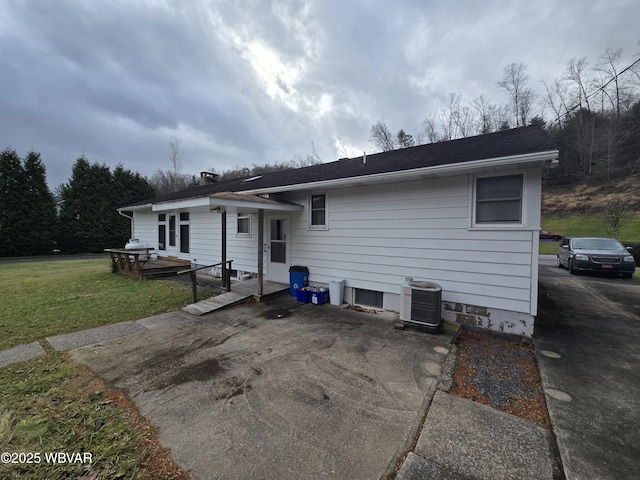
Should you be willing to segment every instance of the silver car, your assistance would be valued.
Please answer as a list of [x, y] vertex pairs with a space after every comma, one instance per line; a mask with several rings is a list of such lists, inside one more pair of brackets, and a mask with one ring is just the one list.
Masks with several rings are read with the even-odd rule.
[[572, 274], [583, 271], [618, 273], [627, 278], [631, 278], [635, 270], [635, 259], [630, 253], [631, 247], [625, 248], [618, 240], [611, 238], [595, 238], [573, 237], [563, 239], [559, 245], [557, 253], [557, 266], [561, 268], [567, 267]]

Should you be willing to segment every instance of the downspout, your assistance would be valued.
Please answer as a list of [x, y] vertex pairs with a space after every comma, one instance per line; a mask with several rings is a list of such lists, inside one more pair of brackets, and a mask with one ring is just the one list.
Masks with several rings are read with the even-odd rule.
[[134, 217], [126, 215], [122, 211], [118, 209], [118, 213], [122, 216], [129, 219], [131, 227], [130, 228], [131, 236], [130, 234], [130, 239], [134, 237]]

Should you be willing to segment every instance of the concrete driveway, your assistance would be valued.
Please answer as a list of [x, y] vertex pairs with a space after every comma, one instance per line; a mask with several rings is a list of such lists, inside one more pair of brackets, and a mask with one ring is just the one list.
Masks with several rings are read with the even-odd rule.
[[540, 264], [540, 291], [539, 314], [536, 320], [535, 347], [551, 418], [567, 480], [582, 479], [616, 479], [637, 478], [640, 473], [640, 347], [640, 282], [636, 279], [610, 278], [592, 275], [570, 275], [566, 270], [555, 267], [555, 256], [542, 256]]
[[303, 305], [287, 297], [273, 303], [242, 306], [197, 318], [181, 312], [150, 319], [144, 326], [150, 330], [70, 351], [72, 358], [86, 365], [111, 385], [124, 390], [146, 418], [160, 429], [160, 442], [171, 449], [173, 458], [196, 479], [299, 478], [376, 479], [392, 471], [400, 455], [408, 450], [435, 390], [448, 345], [426, 337], [393, 330], [390, 318], [326, 306]]

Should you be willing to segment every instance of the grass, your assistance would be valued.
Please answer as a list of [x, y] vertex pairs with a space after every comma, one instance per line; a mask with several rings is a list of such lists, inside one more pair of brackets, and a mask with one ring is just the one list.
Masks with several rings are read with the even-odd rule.
[[[0, 327], [4, 334], [0, 339], [0, 350], [38, 340], [47, 353], [38, 358], [0, 368], [0, 452], [41, 452], [40, 463], [0, 464], [0, 478], [17, 479], [83, 478], [88, 479], [156, 479], [185, 478], [171, 461], [167, 452], [158, 447], [154, 430], [140, 418], [134, 408], [121, 393], [108, 388], [86, 370], [70, 361], [65, 354], [54, 351], [45, 341], [45, 337], [117, 322], [142, 318], [176, 309], [190, 302], [190, 286], [167, 281], [140, 281], [110, 273], [110, 266], [105, 260], [64, 261], [3, 265], [0, 281]], [[77, 453], [86, 452], [91, 453], [92, 463], [53, 463], [45, 461], [44, 454], [55, 452]]]
[[[543, 217], [541, 223], [541, 229], [562, 233], [566, 236], [609, 236], [607, 232], [607, 226], [602, 217], [596, 216], [572, 215], [565, 216], [557, 215]], [[627, 219], [623, 224], [617, 238], [623, 242], [640, 242], [640, 214], [634, 214]], [[539, 252], [542, 254], [556, 254], [557, 248], [557, 242], [546, 242], [540, 242], [540, 248]]]
[[0, 278], [0, 325], [3, 335], [0, 339], [0, 350], [58, 334], [71, 332], [122, 321], [134, 320], [180, 308], [190, 302], [190, 287], [168, 281], [141, 281], [111, 273], [108, 260], [73, 260], [61, 261], [10, 264], [2, 266], [3, 274]]

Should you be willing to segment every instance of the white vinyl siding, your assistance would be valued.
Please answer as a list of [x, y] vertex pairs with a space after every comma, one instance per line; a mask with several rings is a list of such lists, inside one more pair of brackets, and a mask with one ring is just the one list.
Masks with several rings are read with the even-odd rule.
[[[539, 226], [539, 214], [529, 213], [530, 224], [518, 228], [470, 229], [472, 204], [470, 199], [469, 176], [461, 176], [403, 183], [331, 190], [331, 229], [324, 231], [308, 230], [305, 216], [293, 215], [292, 263], [309, 267], [311, 281], [326, 283], [333, 278], [344, 278], [348, 287], [399, 294], [406, 277], [432, 281], [443, 287], [443, 300], [529, 313], [534, 309], [532, 282], [532, 259], [537, 249], [534, 233]], [[524, 176], [534, 184], [529, 190], [534, 193], [539, 175]], [[304, 202], [306, 198], [292, 195], [286, 198], [295, 203]], [[539, 201], [532, 201], [533, 206], [539, 206]]]
[[[533, 315], [537, 313], [537, 273], [538, 233], [540, 226], [540, 168], [513, 172], [523, 175], [522, 220], [520, 224], [476, 225], [474, 221], [474, 195], [475, 177], [467, 175], [376, 185], [329, 189], [326, 194], [327, 206], [330, 210], [330, 229], [311, 229], [309, 208], [312, 191], [302, 191], [285, 194], [283, 199], [305, 206], [305, 211], [291, 214], [290, 264], [309, 267], [311, 283], [327, 284], [331, 279], [343, 278], [347, 289], [365, 289], [399, 296], [401, 285], [407, 277], [434, 282], [442, 286], [443, 302], [467, 304]], [[190, 253], [180, 256], [200, 265], [214, 264], [221, 261], [221, 214], [203, 209], [190, 209]], [[233, 270], [256, 272], [258, 260], [257, 236], [237, 236], [237, 215], [227, 214], [227, 259], [233, 259]], [[135, 212], [135, 237], [152, 245], [157, 242], [157, 212]], [[257, 215], [250, 215], [250, 232], [257, 232]]]
[[133, 223], [133, 233], [132, 238], [137, 238], [144, 244], [152, 248], [158, 249], [157, 241], [158, 239], [158, 217], [156, 213], [143, 214], [140, 212], [134, 212], [133, 215], [134, 220]]

